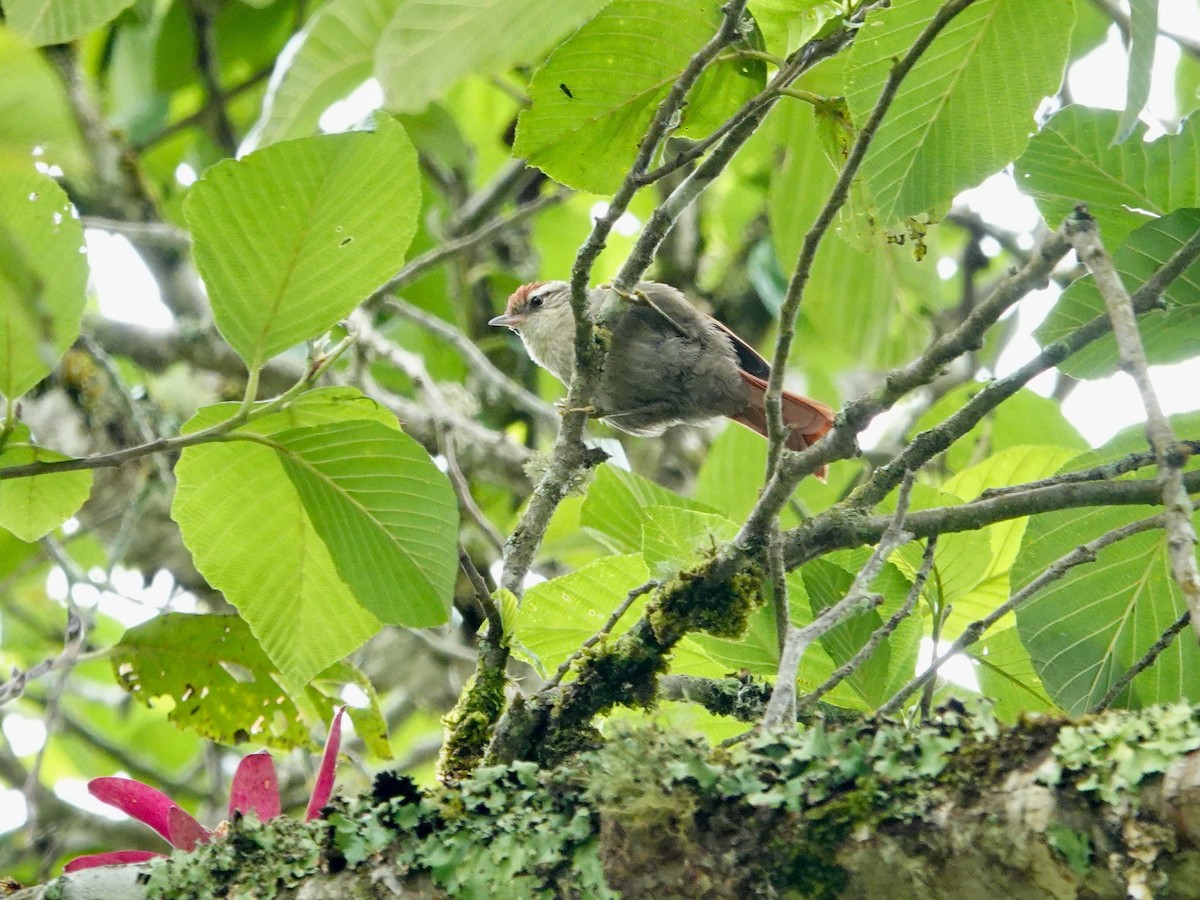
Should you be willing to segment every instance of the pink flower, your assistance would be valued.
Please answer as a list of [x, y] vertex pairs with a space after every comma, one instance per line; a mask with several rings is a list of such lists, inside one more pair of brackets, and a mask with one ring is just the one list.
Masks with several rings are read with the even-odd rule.
[[[190, 851], [210, 840], [213, 834], [163, 792], [135, 780], [117, 777], [102, 777], [90, 780], [87, 788], [93, 796], [153, 828], [174, 848]], [[268, 752], [261, 751], [242, 758], [232, 780], [229, 807], [229, 817], [253, 811], [261, 821], [280, 816], [281, 803], [275, 766]], [[334, 772], [341, 739], [341, 724], [345, 706], [337, 710], [332, 722], [314, 787], [306, 812], [306, 822], [314, 819], [328, 802], [334, 783]], [[81, 856], [69, 861], [63, 872], [72, 872], [91, 867], [142, 862], [165, 854], [148, 851], [124, 850]]]

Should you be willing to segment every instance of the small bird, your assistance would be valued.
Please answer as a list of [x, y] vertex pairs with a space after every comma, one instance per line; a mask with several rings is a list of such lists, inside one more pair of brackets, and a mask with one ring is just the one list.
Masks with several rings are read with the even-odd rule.
[[[654, 436], [677, 424], [699, 424], [722, 414], [766, 437], [765, 391], [771, 368], [761, 355], [716, 319], [701, 313], [675, 287], [655, 282], [642, 282], [620, 301], [619, 309], [603, 323], [612, 336], [598, 391], [592, 401], [596, 416], [619, 430], [635, 435]], [[505, 313], [490, 320], [490, 325], [510, 328], [520, 336], [531, 359], [568, 385], [574, 369], [574, 320], [570, 302], [570, 287], [564, 280], [523, 284], [509, 297]], [[826, 404], [784, 391], [782, 418], [791, 431], [785, 446], [799, 451], [813, 444], [832, 427], [834, 412]], [[588, 303], [595, 318], [611, 288], [602, 285], [589, 291]]]

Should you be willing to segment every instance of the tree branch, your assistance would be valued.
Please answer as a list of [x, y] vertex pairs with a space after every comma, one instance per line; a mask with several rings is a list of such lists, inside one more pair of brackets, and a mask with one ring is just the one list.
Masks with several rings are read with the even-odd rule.
[[1072, 218], [1071, 240], [1079, 256], [1092, 272], [1095, 284], [1105, 302], [1123, 368], [1129, 373], [1138, 389], [1146, 414], [1146, 433], [1156, 456], [1164, 505], [1168, 552], [1173, 575], [1180, 588], [1198, 636], [1200, 636], [1200, 574], [1195, 557], [1196, 533], [1192, 522], [1193, 506], [1183, 482], [1183, 469], [1190, 453], [1190, 447], [1178, 441], [1155, 392], [1132, 301], [1111, 259], [1100, 240], [1096, 221], [1081, 206]]

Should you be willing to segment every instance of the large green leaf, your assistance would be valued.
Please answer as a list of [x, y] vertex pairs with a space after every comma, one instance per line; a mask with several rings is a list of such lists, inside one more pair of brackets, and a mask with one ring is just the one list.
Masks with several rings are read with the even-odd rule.
[[382, 116], [376, 133], [361, 132], [311, 137], [269, 146], [240, 160], [228, 160], [210, 168], [192, 189], [183, 207], [195, 239], [194, 254], [212, 302], [215, 323], [225, 339], [253, 369], [280, 352], [323, 333], [397, 271], [415, 230], [420, 194], [415, 154], [401, 126]]
[[642, 477], [605, 463], [598, 468], [580, 511], [579, 525], [616, 552], [637, 552], [642, 547], [642, 521], [646, 507], [676, 507], [714, 514], [715, 509], [682, 497]]
[[[1141, 533], [1101, 550], [1095, 562], [1075, 567], [1065, 577], [1048, 586], [1017, 610], [1018, 633], [1048, 694], [1061, 707], [1073, 715], [1089, 709], [1151, 647], [1186, 608], [1170, 570], [1164, 534], [1160, 530]], [[1029, 521], [1021, 548], [1012, 568], [1013, 590], [1022, 588], [1069, 551], [1109, 531], [1158, 512], [1157, 506], [1067, 510], [1035, 516]], [[1200, 648], [1188, 633], [1178, 637], [1117, 699], [1118, 706], [1137, 707], [1180, 699], [1196, 702], [1200, 697]], [[1076, 458], [1063, 467], [1063, 471], [1092, 467], [1147, 447], [1142, 427], [1127, 429], [1096, 452]], [[1171, 420], [1181, 438], [1200, 439], [1200, 415], [1191, 414]]]
[[[1194, 356], [1200, 340], [1200, 262], [1195, 262], [1167, 287], [1162, 296], [1165, 307], [1139, 315], [1139, 328], [1148, 361], [1155, 364], [1176, 362]], [[1132, 232], [1114, 255], [1114, 263], [1127, 289], [1134, 292], [1184, 243], [1200, 231], [1200, 209], [1179, 209]], [[1053, 343], [1077, 327], [1106, 313], [1106, 306], [1090, 275], [1075, 281], [1064, 291], [1053, 309], [1034, 333], [1043, 346]], [[1111, 331], [1058, 365], [1060, 369], [1077, 378], [1095, 378], [1113, 374], [1120, 365], [1119, 354]]]
[[[1048, 445], [1083, 452], [1089, 449], [1089, 444], [1063, 415], [1057, 402], [1023, 388], [994, 409], [946, 451], [944, 458], [947, 469], [952, 473], [960, 472], [969, 466], [974, 459], [981, 459], [992, 453], [1011, 447], [1025, 445]], [[984, 388], [981, 383], [968, 383], [953, 389], [937, 401], [914, 425], [911, 434], [916, 434], [930, 429], [960, 409]]]
[[69, 199], [56, 182], [30, 168], [26, 170], [0, 169], [0, 349], [0, 395], [16, 399], [48, 375], [78, 334], [84, 305], [87, 271], [81, 225], [72, 213]]
[[[517, 651], [546, 674], [552, 673], [589, 638], [596, 634], [632, 589], [646, 582], [650, 577], [649, 570], [640, 554], [602, 557], [572, 573], [531, 586], [526, 592], [520, 610], [515, 631]], [[613, 637], [622, 634], [639, 618], [647, 598], [640, 597], [613, 630]]]
[[1071, 106], [1057, 113], [1032, 140], [1015, 167], [1019, 187], [1033, 198], [1046, 221], [1055, 226], [1083, 201], [1100, 223], [1102, 239], [1109, 248], [1117, 247], [1132, 231], [1152, 218], [1186, 206], [1200, 206], [1200, 123], [1200, 115], [1184, 121], [1179, 133], [1145, 143], [1145, 125], [1136, 128], [1130, 140], [1115, 146], [1111, 142], [1119, 127], [1119, 112]]
[[1012, 721], [1025, 712], [1053, 712], [1056, 708], [1046, 693], [1034, 669], [1028, 653], [1020, 641], [1016, 628], [1009, 628], [986, 635], [979, 643], [968, 648], [967, 652], [976, 662], [974, 670], [979, 682], [981, 693], [993, 701], [995, 714], [1004, 721]]
[[[956, 637], [966, 625], [986, 616], [1008, 599], [1011, 568], [1020, 546], [1028, 519], [1019, 518], [996, 523], [971, 534], [985, 536], [989, 551], [979, 554], [986, 564], [976, 583], [954, 602], [954, 606], [943, 633], [950, 638]], [[1051, 446], [1027, 445], [1000, 450], [951, 479], [944, 485], [944, 489], [967, 501], [977, 498], [984, 490], [1034, 481], [1053, 475], [1070, 459], [1077, 455], [1077, 450]], [[1006, 618], [998, 625], [1011, 624]]]
[[[172, 511], [200, 572], [235, 605], [290, 684], [302, 683], [361, 644], [387, 622], [422, 628], [447, 620], [457, 560], [455, 549], [457, 510], [450, 484], [418, 444], [386, 420], [390, 417], [350, 390], [318, 391], [284, 411], [255, 420], [220, 442], [186, 448], [177, 467], [178, 485]], [[185, 427], [189, 433], [227, 418], [236, 407], [224, 404], [202, 410]]]
[[[715, 32], [721, 20], [720, 3], [715, 0], [614, 0], [556, 51], [530, 84], [531, 107], [520, 114], [514, 151], [562, 183], [597, 193], [611, 193], [619, 185], [658, 106], [694, 54]], [[698, 136], [712, 128], [762, 85], [766, 73], [762, 63], [732, 60], [716, 64], [695, 87], [694, 103], [684, 110], [679, 125], [681, 133]]]
[[738, 524], [725, 516], [695, 511], [674, 506], [649, 506], [644, 509], [642, 524], [642, 553], [657, 577], [667, 577], [673, 572], [714, 555], [718, 548], [737, 534]]
[[0, 69], [5, 75], [0, 81], [0, 161], [12, 161], [27, 167], [33, 160], [36, 147], [39, 161], [57, 165], [76, 177], [86, 171], [86, 158], [78, 130], [69, 108], [61, 81], [44, 58], [9, 31], [0, 26]]
[[[1043, 98], [1056, 92], [1063, 75], [1074, 17], [1072, 3], [1041, 0], [980, 0], [959, 14], [946, 26], [903, 83], [874, 140], [861, 171], [869, 208], [861, 211], [885, 228], [909, 216], [945, 207], [957, 192], [977, 183], [1019, 155], [1029, 141], [1034, 113]], [[941, 0], [908, 0], [868, 16], [849, 54], [847, 105], [856, 127], [864, 125], [892, 69], [941, 5]]]
[[[868, 707], [878, 707], [913, 675], [920, 632], [920, 618], [914, 614], [878, 645], [864, 663], [848, 676], [847, 680]], [[837, 666], [845, 664], [860, 650], [874, 632], [902, 605], [910, 585], [894, 566], [886, 565], [869, 588], [885, 596], [885, 602], [877, 609], [866, 610], [843, 621], [821, 639], [821, 643]], [[827, 560], [821, 558], [806, 565], [801, 569], [813, 616], [841, 601], [848, 592], [856, 575]], [[893, 652], [907, 659], [907, 665], [893, 666]]]
[[132, 4], [135, 0], [5, 0], [3, 5], [8, 27], [31, 42], [39, 46], [68, 43], [111, 21]]
[[312, 134], [325, 110], [371, 77], [380, 36], [403, 0], [334, 0], [316, 11], [305, 27], [299, 48], [292, 57], [280, 57], [272, 83], [263, 102], [263, 111], [254, 133], [260, 146]]
[[538, 62], [551, 47], [597, 12], [608, 0], [574, 0], [568, 4], [557, 0], [457, 0], [452, 5], [436, 0], [403, 0], [379, 40], [374, 72], [384, 88], [387, 108], [400, 112], [418, 112], [466, 74], [486, 77], [500, 73], [518, 62]]
[[[77, 512], [89, 496], [92, 484], [92, 472], [83, 470], [0, 480], [0, 528], [6, 529], [22, 540], [29, 542], [36, 540], [60, 525]], [[13, 437], [28, 437], [24, 426], [18, 426], [18, 431], [0, 451], [0, 469], [36, 462], [62, 461], [69, 457], [25, 441], [13, 441]]]

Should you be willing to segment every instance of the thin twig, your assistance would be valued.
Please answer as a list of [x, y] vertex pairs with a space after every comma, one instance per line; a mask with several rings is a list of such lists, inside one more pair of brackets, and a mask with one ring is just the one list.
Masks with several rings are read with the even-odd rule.
[[515, 407], [529, 414], [550, 429], [558, 428], [559, 416], [553, 407], [517, 383], [493, 364], [466, 335], [442, 319], [404, 301], [396, 300], [385, 300], [381, 307], [395, 315], [416, 323], [451, 344], [460, 354], [470, 369], [482, 382], [486, 392], [504, 397]]
[[1145, 409], [1147, 436], [1156, 456], [1164, 503], [1168, 554], [1173, 576], [1179, 586], [1198, 636], [1200, 636], [1200, 572], [1195, 559], [1196, 533], [1193, 524], [1193, 506], [1183, 482], [1183, 471], [1191, 449], [1179, 442], [1163, 410], [1153, 385], [1131, 298], [1100, 238], [1095, 220], [1080, 207], [1071, 220], [1073, 224], [1071, 238], [1079, 257], [1092, 272], [1095, 285], [1105, 302], [1123, 369], [1133, 378]]
[[149, 244], [179, 251], [187, 250], [191, 245], [191, 235], [186, 230], [163, 222], [153, 221], [129, 221], [94, 215], [83, 215], [80, 222], [85, 229], [91, 228], [123, 236], [130, 239], [134, 244]]
[[901, 622], [911, 614], [924, 587], [933, 566], [937, 535], [933, 535], [927, 541], [921, 564], [903, 604], [886, 622], [873, 632], [861, 649], [847, 662], [834, 671], [828, 679], [799, 701], [799, 713], [809, 708], [867, 661], [883, 641], [894, 632]]
[[944, 28], [960, 13], [971, 5], [975, 0], [948, 0], [922, 30], [908, 50], [891, 68], [877, 101], [860, 129], [840, 174], [815, 221], [806, 235], [780, 311], [780, 326], [765, 399], [770, 444], [766, 477], [771, 478], [778, 466], [789, 432], [782, 415], [782, 390], [795, 332], [796, 318], [818, 249], [838, 213], [849, 197], [850, 188], [884, 119], [904, 80]]
[[650, 580], [629, 591], [624, 599], [597, 632], [583, 642], [561, 665], [547, 683], [547, 687], [555, 686], [560, 683], [570, 669], [571, 665], [583, 655], [585, 651], [596, 644], [613, 630], [620, 620], [638, 598], [658, 587], [660, 583], [658, 580]]
[[1103, 711], [1123, 692], [1138, 675], [1154, 663], [1158, 656], [1170, 646], [1181, 631], [1186, 628], [1191, 619], [1191, 611], [1185, 611], [1158, 639], [1140, 659], [1132, 666], [1111, 686], [1104, 696], [1088, 712], [1093, 714]]
[[422, 274], [448, 259], [486, 242], [493, 237], [508, 231], [517, 224], [566, 200], [570, 195], [569, 191], [560, 189], [518, 207], [510, 213], [486, 223], [470, 233], [449, 240], [409, 261], [362, 305], [369, 308], [391, 294], [416, 280]]
[[947, 650], [933, 660], [924, 672], [911, 680], [877, 711], [880, 716], [892, 715], [900, 710], [907, 699], [935, 677], [940, 667], [950, 658], [977, 642], [987, 629], [1034, 596], [1042, 589], [1065, 576], [1069, 570], [1079, 565], [1095, 561], [1100, 550], [1134, 535], [1163, 526], [1163, 514], [1159, 514], [1105, 533], [1097, 538], [1074, 549], [1053, 563], [1036, 578], [987, 616], [969, 624]]
[[[357, 340], [357, 335], [352, 333], [340, 342], [315, 366], [311, 367], [300, 381], [274, 399], [257, 405], [253, 403], [253, 383], [256, 372], [251, 372], [251, 383], [248, 387], [245, 401], [239, 410], [228, 419], [202, 430], [169, 438], [158, 438], [136, 446], [108, 453], [57, 461], [45, 461], [0, 468], [0, 480], [63, 472], [119, 467], [129, 461], [157, 453], [172, 452], [202, 443], [225, 439], [243, 424], [287, 406], [293, 399], [310, 386]], [[254, 439], [253, 435], [246, 434], [246, 439]]]
[[459, 564], [472, 586], [476, 600], [488, 623], [489, 629], [489, 636], [495, 643], [502, 643], [504, 639], [504, 624], [500, 612], [493, 599], [485, 581], [461, 542], [458, 545], [458, 552]]
[[772, 694], [762, 721], [764, 728], [777, 727], [796, 718], [795, 682], [803, 656], [810, 645], [846, 620], [862, 611], [863, 607], [878, 605], [882, 598], [869, 592], [870, 586], [893, 551], [914, 536], [904, 528], [914, 476], [910, 472], [903, 481], [897, 499], [895, 511], [888, 526], [871, 555], [856, 575], [845, 597], [837, 603], [825, 609], [810, 623], [802, 628], [789, 627], [786, 644], [779, 665]]
[[[1121, 475], [1141, 469], [1156, 462], [1153, 450], [1131, 453], [1117, 460], [1089, 469], [1062, 473], [1040, 480], [1013, 486], [1001, 486], [985, 489], [979, 494], [979, 498], [984, 499], [1021, 491], [1062, 484], [1113, 480]], [[1188, 447], [1191, 455], [1200, 454], [1200, 440], [1185, 440], [1180, 443]]]
[[448, 477], [458, 500], [460, 511], [471, 520], [498, 553], [503, 552], [503, 537], [487, 518], [475, 502], [470, 490], [470, 485], [459, 467], [454, 447], [454, 435], [444, 421], [438, 421], [438, 445], [445, 462]]
[[196, 66], [205, 89], [207, 117], [213, 127], [213, 138], [229, 157], [237, 154], [237, 140], [226, 106], [225, 94], [221, 88], [214, 17], [205, 1], [191, 2], [191, 16], [194, 36], [196, 41]]

